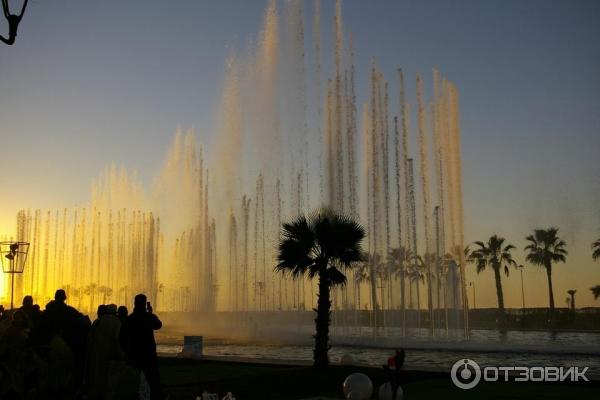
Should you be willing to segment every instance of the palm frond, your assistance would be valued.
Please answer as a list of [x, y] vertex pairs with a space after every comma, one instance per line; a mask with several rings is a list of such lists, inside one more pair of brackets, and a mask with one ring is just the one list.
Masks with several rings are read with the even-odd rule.
[[594, 299], [598, 299], [600, 296], [600, 285], [597, 285], [589, 289], [592, 291], [592, 292], [594, 296]]
[[535, 229], [533, 235], [529, 235], [525, 238], [531, 243], [525, 247], [527, 261], [533, 264], [547, 267], [554, 262], [566, 262], [566, 257], [568, 253], [566, 249], [567, 243], [558, 236], [558, 228], [552, 227], [545, 229]]
[[598, 239], [592, 244], [593, 254], [592, 252], [592, 257], [595, 261], [596, 260], [600, 259], [600, 239]]
[[346, 277], [341, 271], [334, 267], [330, 267], [327, 271], [328, 276], [330, 282], [332, 286], [343, 286], [347, 283], [347, 279]]
[[307, 220], [303, 215], [291, 222], [283, 224], [282, 233], [282, 238], [278, 247], [278, 254], [277, 259], [278, 263], [275, 268], [275, 272], [288, 273], [295, 277], [299, 277], [305, 274], [310, 266], [314, 264], [315, 261], [312, 254], [314, 249], [315, 244], [314, 235]]
[[512, 245], [513, 244], [509, 244], [504, 247], [503, 252], [510, 252], [512, 250], [516, 249], [516, 246]]
[[476, 241], [473, 243], [481, 248], [477, 250], [485, 249], [486, 247], [486, 246], [483, 242], [479, 241]]
[[476, 270], [478, 274], [485, 270], [486, 266], [488, 265], [487, 261], [483, 258], [482, 258], [478, 260], [476, 266]]
[[321, 272], [331, 269], [333, 276], [332, 284], [345, 284], [346, 280], [342, 270], [356, 267], [364, 258], [361, 243], [366, 233], [361, 225], [352, 218], [339, 214], [327, 209], [313, 211], [308, 217], [300, 216], [290, 222], [284, 223], [282, 227], [281, 240], [278, 247], [277, 265], [274, 270], [297, 278], [307, 274], [309, 278], [313, 278]]

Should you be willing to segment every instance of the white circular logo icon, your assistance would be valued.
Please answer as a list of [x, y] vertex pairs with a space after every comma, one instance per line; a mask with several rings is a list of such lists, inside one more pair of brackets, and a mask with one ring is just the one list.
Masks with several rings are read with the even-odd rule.
[[475, 361], [468, 359], [461, 359], [456, 362], [452, 367], [451, 372], [451, 378], [453, 382], [458, 388], [463, 389], [471, 389], [475, 387], [479, 382], [481, 378], [481, 370], [479, 366]]

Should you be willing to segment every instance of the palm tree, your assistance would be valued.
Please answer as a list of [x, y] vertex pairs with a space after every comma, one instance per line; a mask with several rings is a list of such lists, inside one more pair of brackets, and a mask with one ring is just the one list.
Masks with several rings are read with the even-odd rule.
[[282, 234], [278, 249], [278, 263], [274, 270], [283, 273], [288, 273], [295, 278], [303, 278], [306, 274], [311, 279], [318, 276], [317, 315], [315, 322], [315, 347], [313, 353], [315, 367], [326, 367], [329, 363], [328, 357], [329, 341], [330, 310], [331, 308], [330, 291], [332, 287], [345, 285], [347, 280], [342, 270], [346, 268], [350, 268], [363, 259], [361, 243], [365, 235], [364, 229], [351, 217], [340, 215], [328, 210], [321, 210], [313, 214], [308, 218], [303, 215], [288, 223], [283, 224]]
[[354, 270], [356, 275], [355, 278], [360, 283], [364, 282], [368, 282], [370, 286], [371, 298], [371, 307], [374, 313], [378, 310], [378, 302], [376, 289], [377, 289], [376, 283], [377, 281], [377, 271], [374, 265], [374, 254], [363, 254], [363, 259], [356, 264]]
[[405, 282], [408, 265], [412, 257], [411, 252], [407, 247], [401, 246], [402, 247], [389, 249], [388, 257], [388, 261], [391, 265], [395, 275], [399, 277], [400, 283], [400, 299], [401, 321], [403, 332], [405, 331], [405, 312], [406, 308], [405, 299]]
[[378, 304], [377, 295], [377, 275], [375, 266], [375, 262], [374, 258], [375, 254], [369, 254], [364, 261], [367, 263], [367, 267], [369, 272], [369, 278], [371, 295], [372, 309], [376, 324], [377, 316], [377, 312], [379, 308]]
[[102, 304], [106, 304], [106, 300], [112, 296], [112, 292], [113, 292], [112, 288], [111, 288], [107, 286], [99, 286], [98, 288], [98, 292], [104, 295], [103, 296]]
[[597, 239], [592, 245], [593, 252], [592, 255], [593, 259], [596, 260], [600, 259], [600, 239]]
[[377, 253], [373, 253], [370, 257], [374, 274], [375, 282], [379, 282], [381, 307], [383, 315], [383, 322], [385, 326], [385, 299], [384, 290], [387, 286], [387, 282], [390, 277], [389, 271], [389, 266], [386, 261]]
[[505, 319], [505, 313], [504, 302], [501, 278], [501, 270], [503, 269], [506, 275], [509, 276], [509, 268], [511, 265], [516, 267], [516, 263], [512, 256], [511, 251], [516, 248], [511, 244], [505, 244], [505, 239], [494, 234], [488, 239], [487, 244], [480, 241], [473, 243], [477, 246], [470, 254], [468, 260], [476, 265], [478, 275], [488, 266], [492, 268], [494, 272], [499, 314], [499, 320], [501, 327], [504, 327]]
[[529, 235], [526, 239], [531, 243], [524, 248], [528, 253], [526, 256], [526, 260], [535, 265], [543, 266], [546, 270], [548, 283], [549, 296], [550, 318], [554, 313], [554, 301], [552, 281], [552, 263], [561, 262], [565, 262], [567, 253], [565, 241], [559, 238], [557, 233], [559, 229], [552, 227], [547, 229], [535, 229], [533, 235]]
[[354, 279], [356, 287], [356, 297], [357, 309], [360, 309], [361, 300], [360, 295], [360, 284], [364, 282], [368, 282], [370, 280], [369, 269], [367, 263], [363, 262], [359, 262], [354, 271]]
[[[600, 239], [597, 239], [592, 245], [592, 251], [593, 249], [592, 257], [595, 261], [596, 260], [600, 259]], [[600, 297], [600, 285], [598, 285], [591, 288], [589, 289], [591, 290], [593, 294], [595, 299], [599, 299], [597, 298]]]
[[574, 295], [575, 297], [576, 290], [572, 289], [567, 291], [570, 297], [570, 308], [573, 313], [575, 310], [575, 300]]
[[425, 253], [421, 259], [421, 261], [423, 268], [426, 272], [427, 284], [428, 307], [430, 328], [432, 336], [434, 333], [434, 327], [433, 304], [433, 283], [432, 266], [436, 264], [436, 257], [434, 253]]
[[417, 324], [417, 328], [420, 328], [420, 283], [425, 283], [425, 265], [421, 256], [417, 255], [412, 257], [412, 263], [408, 269], [408, 274], [409, 280], [411, 284], [411, 291], [410, 295], [411, 301], [411, 307], [412, 305], [412, 284], [414, 283], [416, 286], [416, 298], [417, 302], [416, 306]]
[[355, 321], [355, 325], [358, 326], [358, 315], [361, 305], [361, 298], [360, 293], [361, 283], [369, 281], [369, 270], [368, 265], [364, 262], [358, 262], [354, 270], [353, 278], [354, 282], [355, 310], [355, 315], [354, 317]]

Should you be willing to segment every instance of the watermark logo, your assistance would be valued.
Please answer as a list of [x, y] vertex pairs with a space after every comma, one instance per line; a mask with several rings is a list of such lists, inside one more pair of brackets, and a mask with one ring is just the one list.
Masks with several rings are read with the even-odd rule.
[[525, 382], [529, 381], [536, 382], [556, 382], [569, 381], [573, 382], [584, 381], [589, 381], [586, 375], [588, 367], [581, 369], [578, 367], [557, 367], [547, 366], [543, 367], [539, 366], [530, 367], [518, 366], [487, 366], [482, 368], [474, 361], [470, 359], [460, 359], [451, 367], [451, 378], [453, 383], [460, 389], [471, 389], [478, 385], [482, 379], [487, 382], [506, 381]]
[[475, 361], [468, 359], [460, 359], [452, 366], [451, 373], [451, 379], [456, 386], [461, 389], [470, 389], [476, 386], [480, 382], [482, 374], [480, 367]]

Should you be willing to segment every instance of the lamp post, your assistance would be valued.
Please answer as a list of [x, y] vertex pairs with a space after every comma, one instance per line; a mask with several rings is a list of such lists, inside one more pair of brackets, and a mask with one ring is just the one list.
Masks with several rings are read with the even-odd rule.
[[19, 273], [23, 273], [26, 260], [29, 248], [29, 242], [17, 242], [9, 241], [7, 242], [0, 242], [0, 263], [2, 266], [3, 273], [11, 274], [11, 311], [14, 307], [14, 284], [15, 274]]

